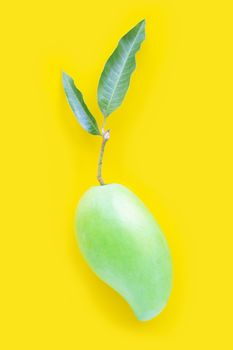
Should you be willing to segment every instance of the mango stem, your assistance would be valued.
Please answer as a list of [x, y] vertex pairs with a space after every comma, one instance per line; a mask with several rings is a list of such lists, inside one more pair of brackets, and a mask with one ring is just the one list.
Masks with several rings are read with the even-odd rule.
[[110, 137], [110, 129], [108, 129], [105, 133], [104, 129], [102, 135], [102, 141], [100, 153], [98, 163], [98, 169], [97, 178], [100, 184], [101, 185], [105, 185], [105, 183], [102, 176], [102, 170], [103, 156], [105, 148], [105, 146]]

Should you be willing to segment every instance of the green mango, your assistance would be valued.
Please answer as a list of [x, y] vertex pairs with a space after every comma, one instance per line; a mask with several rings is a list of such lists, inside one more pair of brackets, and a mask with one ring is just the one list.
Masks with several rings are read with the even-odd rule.
[[75, 226], [79, 245], [83, 255], [93, 271], [105, 282], [120, 294], [130, 305], [138, 319], [143, 321], [151, 319], [160, 313], [167, 303], [171, 291], [172, 281], [172, 266], [171, 257], [167, 243], [160, 228], [150, 212], [136, 195], [124, 186], [117, 184], [112, 184], [101, 186], [91, 187], [82, 197], [77, 209]]

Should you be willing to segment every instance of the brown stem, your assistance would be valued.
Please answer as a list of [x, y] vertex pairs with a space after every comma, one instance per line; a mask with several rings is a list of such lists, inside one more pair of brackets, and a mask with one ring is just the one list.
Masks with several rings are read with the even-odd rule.
[[98, 163], [98, 169], [97, 178], [100, 184], [101, 185], [105, 185], [105, 183], [102, 177], [102, 172], [103, 154], [104, 154], [105, 146], [107, 142], [110, 137], [110, 130], [107, 130], [105, 133], [103, 129], [103, 134], [101, 148]]

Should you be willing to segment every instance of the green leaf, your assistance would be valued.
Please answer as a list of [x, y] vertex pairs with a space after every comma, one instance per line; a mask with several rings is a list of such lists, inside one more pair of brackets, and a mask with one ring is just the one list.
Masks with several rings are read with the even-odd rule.
[[62, 78], [63, 86], [69, 103], [71, 108], [75, 115], [78, 121], [83, 128], [91, 134], [96, 135], [101, 135], [100, 130], [99, 132], [98, 126], [95, 119], [88, 109], [83, 99], [82, 93], [76, 87], [72, 78], [64, 72], [63, 71]]
[[120, 106], [128, 89], [132, 72], [133, 72], [136, 66], [135, 59], [135, 54], [140, 48], [141, 44], [145, 38], [145, 20], [142, 20], [126, 34], [120, 40], [117, 47], [107, 61], [101, 75], [98, 87], [98, 102], [101, 110], [105, 117], [106, 117]]

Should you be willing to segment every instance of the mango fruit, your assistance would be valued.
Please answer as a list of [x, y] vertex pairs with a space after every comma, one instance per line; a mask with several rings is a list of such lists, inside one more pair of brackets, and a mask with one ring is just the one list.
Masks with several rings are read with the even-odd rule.
[[172, 266], [171, 255], [165, 238], [159, 226], [150, 212], [139, 198], [131, 191], [122, 185], [118, 184], [110, 184], [108, 185], [91, 187], [83, 196], [80, 201], [77, 209], [75, 223], [78, 244], [83, 255], [89, 265], [96, 275], [121, 295], [130, 305], [138, 320], [145, 321], [151, 319], [160, 313], [167, 303], [172, 288]]

